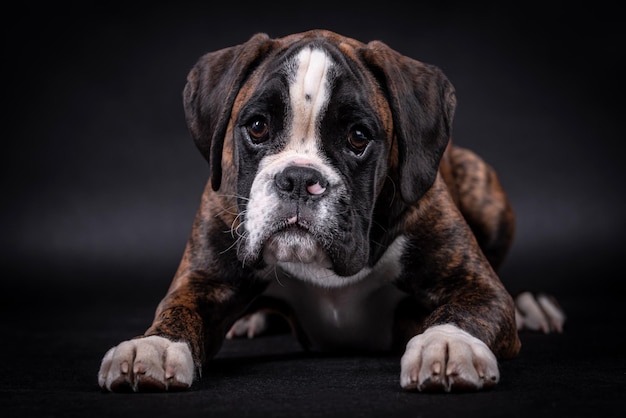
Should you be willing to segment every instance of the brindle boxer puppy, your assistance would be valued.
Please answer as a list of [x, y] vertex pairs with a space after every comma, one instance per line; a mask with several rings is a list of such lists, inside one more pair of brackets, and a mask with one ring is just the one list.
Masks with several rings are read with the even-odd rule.
[[[264, 330], [266, 312], [281, 312], [306, 347], [322, 350], [382, 350], [405, 348], [401, 363], [400, 385], [407, 389], [442, 391], [489, 388], [499, 381], [498, 359], [513, 358], [520, 350], [514, 302], [495, 273], [513, 240], [514, 214], [493, 170], [474, 153], [450, 144], [455, 101], [453, 86], [439, 69], [404, 56], [378, 41], [363, 43], [326, 31], [312, 31], [276, 39], [258, 33], [246, 43], [204, 55], [190, 72], [184, 92], [184, 106], [191, 135], [210, 164], [211, 174], [181, 264], [145, 335], [122, 343], [106, 352], [99, 374], [99, 385], [110, 391], [176, 390], [189, 387], [204, 364], [218, 352], [225, 336], [256, 335]], [[518, 325], [561, 329], [563, 315], [555, 306], [526, 294], [523, 307], [539, 315], [518, 315]]]

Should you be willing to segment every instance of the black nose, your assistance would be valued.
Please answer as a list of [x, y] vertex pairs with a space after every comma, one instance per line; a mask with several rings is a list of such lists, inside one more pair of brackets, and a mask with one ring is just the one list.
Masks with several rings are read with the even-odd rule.
[[303, 198], [305, 199], [321, 197], [325, 193], [328, 186], [328, 182], [320, 172], [313, 168], [305, 166], [297, 166], [293, 165], [286, 168], [275, 176], [275, 182], [277, 189], [282, 193], [292, 198], [297, 199]]

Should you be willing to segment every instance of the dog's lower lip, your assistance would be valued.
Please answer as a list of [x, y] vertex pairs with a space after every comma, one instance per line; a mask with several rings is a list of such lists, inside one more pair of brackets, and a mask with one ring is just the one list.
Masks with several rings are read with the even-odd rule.
[[297, 224], [288, 225], [275, 231], [267, 240], [264, 245], [263, 254], [265, 261], [271, 264], [278, 262], [287, 262], [310, 263], [318, 261], [324, 253], [322, 246], [314, 236], [307, 228]]
[[285, 231], [293, 232], [298, 233], [310, 233], [309, 229], [310, 223], [302, 219], [299, 215], [295, 215], [285, 219], [278, 223], [277, 227], [272, 235], [278, 233]]
[[301, 237], [303, 238], [308, 237], [313, 239], [313, 234], [309, 231], [307, 227], [296, 221], [297, 222], [291, 223], [288, 222], [284, 227], [277, 229], [270, 237], [270, 240], [282, 234], [290, 234], [296, 237]]

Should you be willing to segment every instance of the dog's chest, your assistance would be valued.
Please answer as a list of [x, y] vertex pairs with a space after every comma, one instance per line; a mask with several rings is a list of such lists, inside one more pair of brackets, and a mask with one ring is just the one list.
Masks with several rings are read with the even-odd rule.
[[[287, 267], [289, 271], [277, 270], [277, 275], [266, 292], [269, 296], [277, 297], [290, 305], [302, 330], [314, 349], [325, 350], [347, 349], [372, 351], [389, 349], [391, 345], [394, 314], [399, 301], [406, 296], [393, 285], [393, 281], [401, 272], [398, 247], [403, 243], [398, 241], [374, 267], [363, 271], [353, 278], [348, 279], [352, 283], [339, 287], [322, 287], [312, 282], [310, 278], [296, 278], [294, 272], [299, 275], [314, 274], [331, 274], [326, 270], [314, 270], [306, 272], [306, 267], [297, 269]], [[336, 280], [347, 279], [335, 277]]]

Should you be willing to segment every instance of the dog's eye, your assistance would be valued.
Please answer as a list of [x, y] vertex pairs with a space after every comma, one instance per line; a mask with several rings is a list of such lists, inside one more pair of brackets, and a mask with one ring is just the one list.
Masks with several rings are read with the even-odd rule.
[[365, 150], [370, 141], [369, 137], [364, 130], [359, 127], [354, 127], [349, 131], [347, 138], [348, 148], [357, 155], [361, 155]]
[[266, 141], [269, 137], [269, 129], [268, 124], [266, 119], [262, 117], [255, 117], [247, 126], [247, 130], [251, 139], [255, 143], [261, 143]]

